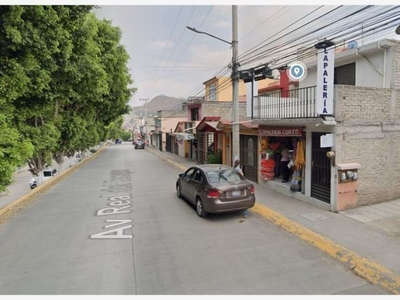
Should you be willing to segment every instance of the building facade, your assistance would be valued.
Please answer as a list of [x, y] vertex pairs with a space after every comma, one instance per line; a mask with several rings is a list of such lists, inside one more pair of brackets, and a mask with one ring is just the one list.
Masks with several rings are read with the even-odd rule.
[[[301, 136], [305, 141], [305, 166], [302, 171], [301, 189], [296, 197], [313, 204], [333, 211], [337, 211], [400, 198], [400, 42], [392, 40], [384, 40], [359, 47], [343, 48], [335, 53], [334, 66], [334, 85], [333, 114], [329, 116], [318, 115], [317, 106], [317, 85], [318, 77], [316, 56], [309, 58], [307, 62], [308, 73], [306, 78], [299, 82], [299, 88], [290, 90], [286, 95], [278, 94], [261, 95], [253, 98], [253, 123], [260, 125], [260, 136], [270, 137], [274, 134], [293, 134], [301, 130]], [[260, 180], [265, 186], [272, 186], [270, 181]], [[286, 187], [281, 185], [278, 189], [282, 190]]]

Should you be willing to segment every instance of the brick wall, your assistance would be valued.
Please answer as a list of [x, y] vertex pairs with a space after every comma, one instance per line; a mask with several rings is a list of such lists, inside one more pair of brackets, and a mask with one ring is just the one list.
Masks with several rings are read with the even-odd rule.
[[392, 97], [391, 89], [387, 88], [379, 88], [355, 86], [336, 85], [336, 97], [335, 99], [337, 108], [336, 111], [336, 119], [345, 123], [349, 122], [353, 123], [369, 121], [377, 121], [388, 120], [390, 115], [391, 95]]
[[394, 82], [393, 88], [398, 89], [400, 89], [400, 46], [398, 40], [391, 49], [392, 49], [393, 61], [392, 65], [394, 74], [395, 74], [394, 77], [393, 84]]
[[392, 65], [394, 69], [393, 71], [394, 75], [393, 86], [394, 90], [393, 93], [395, 94], [392, 96], [397, 98], [394, 115], [394, 119], [396, 120], [400, 120], [400, 45], [395, 45], [397, 46], [393, 47], [394, 62]]
[[[202, 117], [207, 116], [220, 116], [222, 121], [223, 120], [232, 120], [232, 102], [203, 102], [202, 107]], [[239, 119], [240, 121], [245, 120], [247, 120], [246, 115], [246, 104], [244, 103], [239, 103]]]
[[391, 88], [375, 88], [351, 86], [336, 86], [335, 98], [337, 127], [337, 163], [360, 163], [362, 167], [358, 174], [358, 206], [388, 201], [400, 198], [400, 47], [397, 45], [392, 48], [391, 64], [392, 79]]

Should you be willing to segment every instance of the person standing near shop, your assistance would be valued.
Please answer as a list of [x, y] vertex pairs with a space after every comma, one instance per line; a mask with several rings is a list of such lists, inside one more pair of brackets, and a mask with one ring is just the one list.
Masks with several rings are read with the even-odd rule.
[[283, 178], [282, 182], [286, 183], [287, 182], [289, 181], [289, 174], [290, 174], [288, 166], [290, 159], [289, 151], [287, 147], [286, 147], [282, 150], [281, 155], [281, 173]]
[[238, 159], [236, 159], [234, 164], [234, 168], [237, 172], [243, 176], [244, 176], [244, 174], [240, 166], [240, 160]]

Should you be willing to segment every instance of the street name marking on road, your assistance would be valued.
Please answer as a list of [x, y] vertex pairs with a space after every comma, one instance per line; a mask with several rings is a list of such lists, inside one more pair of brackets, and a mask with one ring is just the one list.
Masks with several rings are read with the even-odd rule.
[[[98, 209], [95, 215], [98, 216], [108, 216], [113, 215], [126, 214], [131, 212], [130, 208], [131, 208], [132, 199], [131, 195], [126, 194], [131, 192], [131, 179], [129, 170], [112, 170], [110, 176], [110, 180], [103, 181], [103, 185], [107, 188], [101, 190], [111, 194], [101, 196], [101, 198], [108, 197], [110, 202], [106, 203], [109, 207]], [[92, 239], [132, 239], [134, 235], [123, 233], [127, 230], [132, 228], [132, 220], [114, 220], [105, 220], [106, 223], [113, 223], [104, 226], [104, 229], [112, 228], [112, 229], [93, 234], [89, 237]]]

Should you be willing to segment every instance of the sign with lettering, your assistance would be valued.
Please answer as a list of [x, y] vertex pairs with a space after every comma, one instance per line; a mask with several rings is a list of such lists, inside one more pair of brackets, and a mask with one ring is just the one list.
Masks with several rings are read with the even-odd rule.
[[333, 109], [334, 87], [334, 58], [335, 50], [334, 46], [324, 49], [319, 49], [318, 52], [317, 79], [317, 95], [316, 99], [317, 109], [317, 113], [320, 115], [333, 115]]
[[281, 128], [273, 127], [275, 128], [270, 127], [272, 128], [259, 128], [259, 135], [262, 136], [278, 136], [297, 137], [301, 137], [303, 133], [303, 129], [301, 127], [299, 128]]

